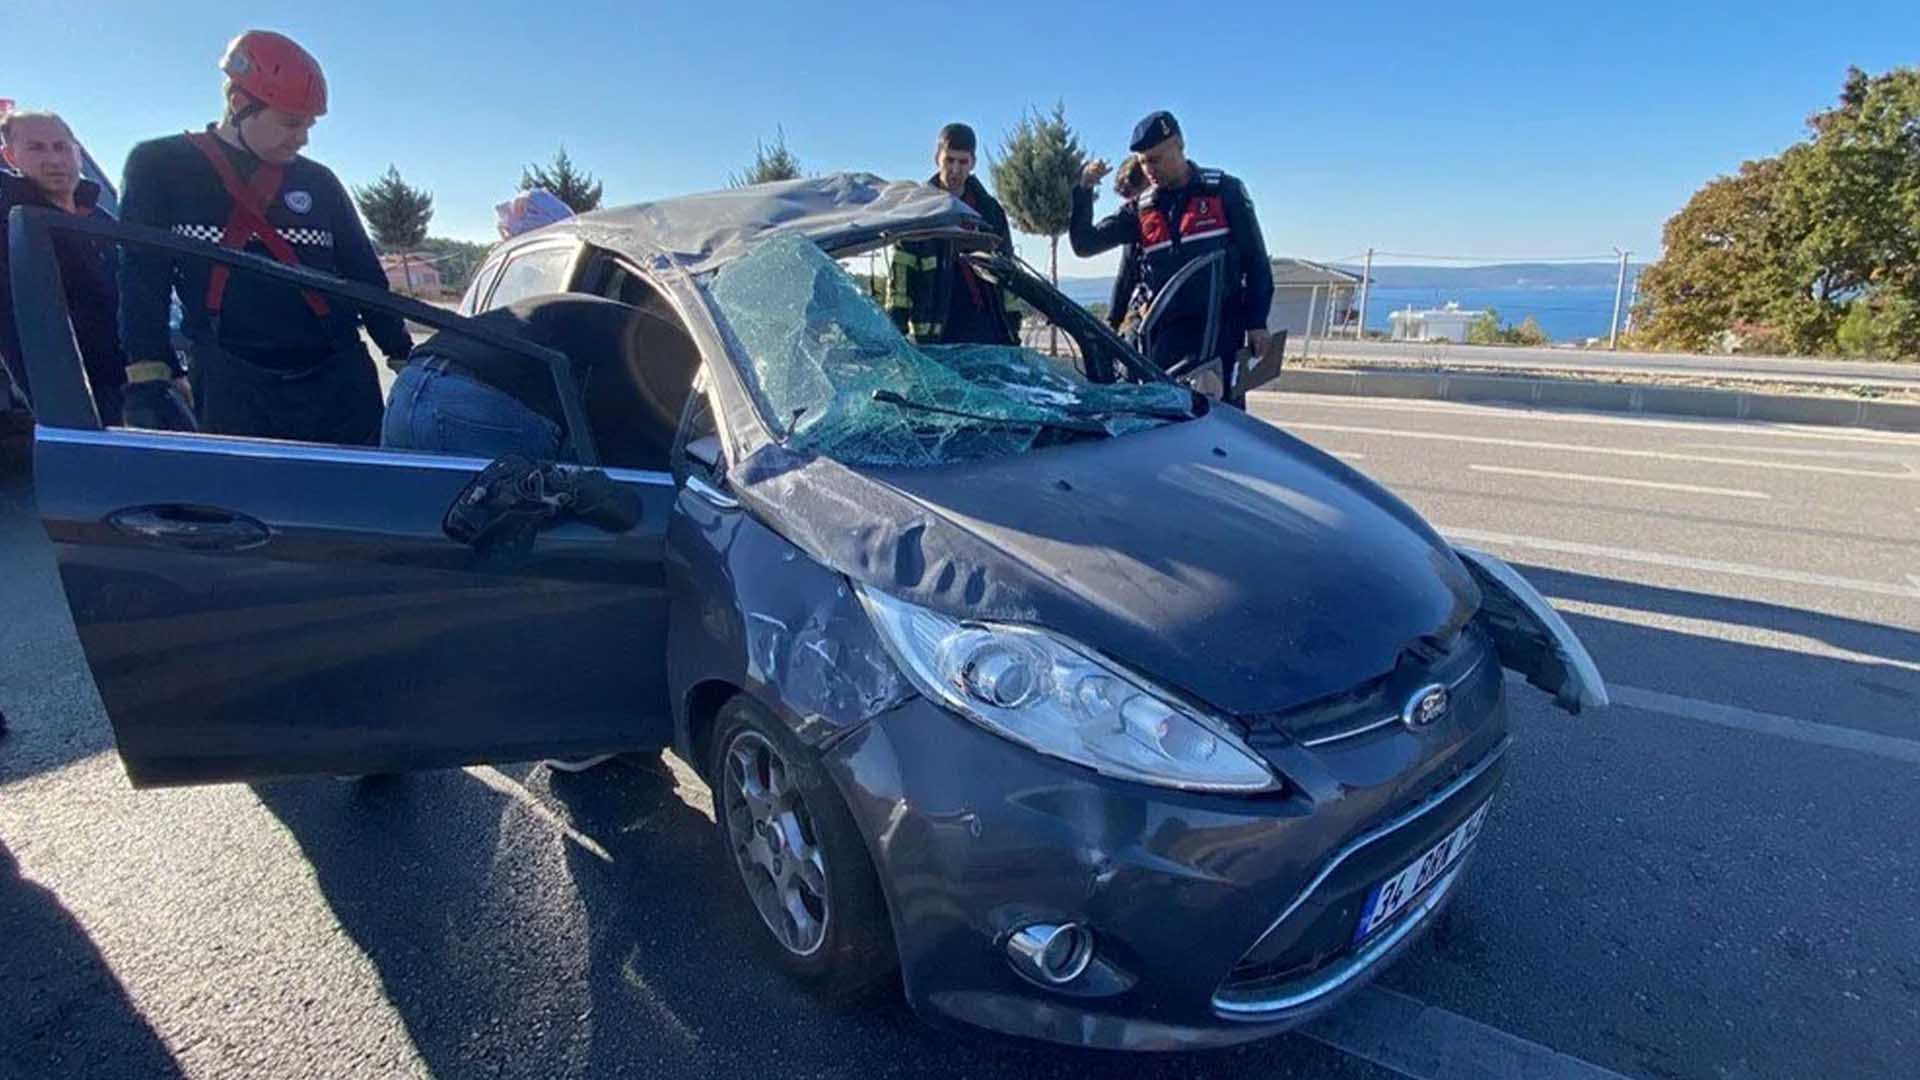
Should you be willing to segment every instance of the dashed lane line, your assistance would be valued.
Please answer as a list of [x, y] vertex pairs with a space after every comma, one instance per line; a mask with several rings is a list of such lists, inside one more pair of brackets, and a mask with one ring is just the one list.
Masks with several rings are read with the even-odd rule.
[[1493, 474], [1632, 487], [1688, 493], [1765, 500], [1770, 500], [1773, 496], [1760, 491], [1628, 478], [1511, 467], [1476, 463], [1468, 466], [1471, 471]]
[[1920, 577], [1909, 574], [1905, 582], [1876, 581], [1610, 546], [1436, 525], [1436, 529], [1448, 538], [1509, 549], [1532, 550], [1618, 561], [1830, 588], [1907, 599], [1920, 599]]
[[1287, 394], [1283, 392], [1255, 391], [1250, 396], [1251, 403], [1276, 412], [1278, 406], [1428, 414], [1459, 417], [1484, 416], [1522, 422], [1592, 425], [1690, 431], [1696, 435], [1716, 429], [1730, 435], [1805, 439], [1818, 441], [1864, 443], [1898, 446], [1920, 446], [1920, 434], [1869, 429], [1836, 429], [1831, 426], [1797, 425], [1770, 421], [1720, 419], [1704, 417], [1688, 420], [1665, 420], [1643, 417], [1587, 413], [1558, 409], [1539, 409], [1507, 404], [1498, 405], [1326, 395]]
[[1920, 479], [1920, 469], [1902, 465], [1898, 471], [1859, 469], [1795, 462], [1773, 461], [1566, 443], [1351, 425], [1288, 422], [1284, 428], [1291, 432], [1314, 431], [1523, 449], [1702, 464], [1715, 464], [1783, 471], [1815, 473], [1869, 479], [1909, 482]]

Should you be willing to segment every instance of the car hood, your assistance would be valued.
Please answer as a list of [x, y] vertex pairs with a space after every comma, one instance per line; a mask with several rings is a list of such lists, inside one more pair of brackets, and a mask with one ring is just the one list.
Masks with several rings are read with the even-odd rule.
[[1478, 590], [1448, 546], [1406, 505], [1344, 464], [1273, 427], [1218, 407], [1205, 417], [1116, 438], [1044, 449], [1021, 455], [920, 469], [850, 469], [825, 459], [792, 457], [773, 445], [733, 471], [734, 488], [761, 520], [822, 562], [861, 583], [956, 617], [1030, 623], [1064, 634], [1221, 711], [1245, 717], [1286, 711], [1385, 674], [1423, 637], [1449, 638], [1478, 608]]

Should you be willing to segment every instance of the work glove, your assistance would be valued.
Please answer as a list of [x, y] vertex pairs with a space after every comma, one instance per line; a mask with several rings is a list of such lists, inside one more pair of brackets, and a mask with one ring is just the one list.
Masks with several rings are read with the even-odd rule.
[[171, 369], [162, 363], [128, 364], [127, 371], [129, 380], [122, 392], [122, 422], [126, 427], [149, 430], [193, 432], [199, 430], [187, 397], [184, 381], [173, 377]]
[[397, 374], [405, 369], [409, 364], [413, 350], [411, 346], [397, 355], [391, 353], [385, 354], [385, 363], [389, 370]]
[[568, 469], [513, 454], [494, 461], [461, 492], [443, 519], [443, 531], [452, 540], [472, 547], [485, 558], [515, 560], [528, 554], [537, 532], [565, 520], [579, 520], [607, 532], [628, 532], [641, 518], [639, 498], [599, 470]]

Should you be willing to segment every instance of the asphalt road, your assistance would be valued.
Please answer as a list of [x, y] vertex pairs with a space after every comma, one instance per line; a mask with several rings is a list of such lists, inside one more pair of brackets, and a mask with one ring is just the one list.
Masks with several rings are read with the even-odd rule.
[[1920, 658], [1920, 436], [1538, 413], [1416, 402], [1266, 395], [1254, 408], [1387, 484], [1443, 529], [1512, 560], [1559, 606], [1591, 647], [1621, 704], [1596, 718], [1571, 719], [1515, 686], [1516, 749], [1460, 899], [1438, 929], [1368, 992], [1304, 1033], [1217, 1053], [1121, 1059], [924, 1026], [891, 994], [834, 1006], [797, 991], [758, 960], [753, 923], [710, 839], [707, 793], [670, 759], [629, 759], [577, 777], [517, 764], [347, 784], [321, 779], [143, 793], [128, 789], [51, 574], [51, 555], [17, 479], [0, 504], [0, 702], [16, 729], [0, 742], [0, 1076], [933, 1076], [1326, 1077], [1593, 1076], [1707, 1077], [1911, 1076], [1920, 1033]]
[[[1394, 360], [1493, 368], [1582, 370], [1596, 372], [1680, 375], [1695, 377], [1735, 377], [1746, 379], [1843, 385], [1871, 385], [1920, 390], [1920, 364], [1908, 363], [1833, 360], [1802, 357], [1724, 356], [1641, 352], [1373, 341], [1315, 338], [1309, 354], [1316, 358], [1355, 358], [1365, 360]], [[1306, 343], [1289, 339], [1289, 355], [1299, 354]]]

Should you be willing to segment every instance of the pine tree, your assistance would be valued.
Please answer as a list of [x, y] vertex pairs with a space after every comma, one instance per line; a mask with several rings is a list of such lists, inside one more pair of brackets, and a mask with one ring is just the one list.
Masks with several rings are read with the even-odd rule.
[[400, 255], [407, 294], [412, 295], [411, 251], [424, 240], [433, 214], [433, 196], [424, 189], [412, 187], [403, 180], [396, 167], [390, 164], [389, 169], [374, 183], [353, 189], [354, 198], [376, 241], [383, 250]]
[[584, 213], [597, 209], [601, 202], [603, 186], [593, 175], [576, 168], [562, 144], [549, 166], [529, 165], [524, 167], [519, 184], [519, 190], [544, 189], [558, 198], [576, 213]]
[[[1005, 138], [999, 159], [992, 162], [991, 171], [996, 191], [1014, 226], [1027, 233], [1049, 238], [1049, 272], [1054, 284], [1058, 285], [1058, 244], [1070, 225], [1072, 188], [1087, 160], [1086, 152], [1066, 120], [1063, 103], [1057, 103], [1049, 116], [1032, 109]], [[1050, 352], [1057, 348], [1057, 339], [1050, 341]]]
[[753, 162], [744, 172], [729, 174], [729, 187], [737, 188], [771, 182], [796, 179], [802, 176], [800, 160], [786, 146], [783, 127], [777, 126], [775, 139], [770, 145], [756, 141], [756, 154]]

